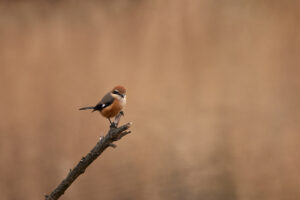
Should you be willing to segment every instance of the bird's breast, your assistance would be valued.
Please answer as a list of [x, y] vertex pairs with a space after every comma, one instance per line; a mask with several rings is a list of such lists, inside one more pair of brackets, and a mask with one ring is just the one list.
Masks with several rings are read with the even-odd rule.
[[126, 105], [126, 94], [124, 97], [119, 100], [120, 104], [122, 108]]
[[125, 99], [125, 104], [119, 100], [115, 99], [112, 104], [107, 107], [105, 107], [102, 111], [101, 109], [101, 113], [104, 117], [109, 118], [115, 117], [123, 108], [123, 104], [124, 105], [126, 104], [126, 100]]

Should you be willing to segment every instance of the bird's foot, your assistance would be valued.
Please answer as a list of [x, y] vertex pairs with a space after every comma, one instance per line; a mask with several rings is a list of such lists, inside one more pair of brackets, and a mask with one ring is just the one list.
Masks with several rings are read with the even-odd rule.
[[110, 128], [117, 128], [117, 126], [113, 121], [110, 126]]

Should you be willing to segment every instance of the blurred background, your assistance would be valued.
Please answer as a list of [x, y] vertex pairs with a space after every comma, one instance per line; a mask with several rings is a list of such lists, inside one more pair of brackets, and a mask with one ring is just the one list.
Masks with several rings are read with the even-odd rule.
[[82, 156], [86, 155], [109, 128], [108, 121], [96, 113], [78, 111], [78, 107], [95, 105], [106, 92], [116, 85], [121, 84], [127, 88], [128, 103], [121, 123], [133, 122], [132, 133], [117, 142], [117, 149], [108, 148], [73, 184], [60, 199], [123, 200], [135, 199], [156, 200], [168, 199], [209, 200], [292, 200], [300, 199], [300, 154], [299, 115], [300, 97], [299, 93], [300, 57], [299, 2], [290, 0], [232, 0], [222, 1], [200, 0], [143, 0], [104, 0], [96, 1], [0, 1], [0, 87], [1, 91], [0, 106], [0, 195], [3, 200], [21, 200], [44, 199], [43, 194], [49, 194], [78, 162]]

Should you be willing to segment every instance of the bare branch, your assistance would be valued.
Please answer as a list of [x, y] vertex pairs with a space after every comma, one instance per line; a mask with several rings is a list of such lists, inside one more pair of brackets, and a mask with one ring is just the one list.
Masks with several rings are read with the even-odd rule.
[[[124, 136], [130, 133], [129, 129], [132, 123], [128, 123], [126, 124], [121, 126], [117, 128], [115, 127], [111, 127], [105, 137], [101, 137], [97, 144], [95, 146], [86, 156], [81, 159], [75, 167], [74, 169], [70, 169], [70, 170], [67, 176], [54, 190], [50, 195], [45, 195], [45, 199], [48, 200], [55, 200], [59, 199], [60, 196], [64, 194], [64, 193], [77, 178], [79, 176], [84, 173], [86, 169], [96, 158], [100, 156], [107, 147], [111, 147], [116, 148], [116, 145], [112, 142], [119, 140]], [[118, 125], [120, 118], [121, 114], [119, 114], [114, 121], [115, 124]]]

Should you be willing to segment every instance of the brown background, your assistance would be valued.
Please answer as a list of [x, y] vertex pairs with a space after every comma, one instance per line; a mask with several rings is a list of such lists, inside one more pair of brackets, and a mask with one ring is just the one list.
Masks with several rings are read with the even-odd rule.
[[88, 168], [85, 174], [78, 179], [61, 199], [80, 199], [99, 200], [135, 199], [156, 200], [164, 199], [249, 200], [267, 200], [300, 199], [299, 109], [300, 103], [299, 87], [300, 5], [299, 1], [259, 0], [196, 1], [192, 0], [141, 1], [127, 0], [70, 2], [49, 1], [44, 3], [24, 1], [1, 1], [0, 6], [0, 132], [0, 197], [4, 200], [24, 200], [41, 199], [55, 187], [108, 129], [108, 121], [95, 113], [78, 111], [79, 107], [95, 104], [104, 94], [117, 84], [123, 84], [128, 90], [128, 102], [122, 122], [133, 121], [132, 133], [118, 142], [118, 148], [108, 150]]

